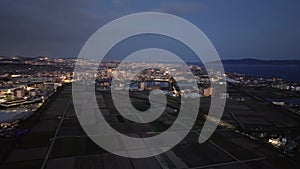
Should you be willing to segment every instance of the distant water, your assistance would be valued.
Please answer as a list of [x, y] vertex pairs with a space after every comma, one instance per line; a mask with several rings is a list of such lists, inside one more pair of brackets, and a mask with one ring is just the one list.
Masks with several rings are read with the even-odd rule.
[[[223, 63], [224, 68], [225, 72], [236, 73], [240, 73], [240, 74], [253, 76], [267, 78], [278, 78], [282, 79], [286, 81], [295, 82], [300, 82], [300, 64], [291, 65], [285, 64], [279, 65], [281, 64], [260, 64], [232, 63]], [[202, 66], [204, 65], [202, 63], [188, 62], [188, 64], [192, 64]]]
[[268, 78], [279, 78], [285, 80], [285, 81], [300, 82], [300, 65], [283, 65], [275, 64], [277, 65], [269, 64], [232, 64], [226, 63], [228, 64], [223, 64], [225, 71], [225, 72], [238, 73], [246, 75], [261, 77]]

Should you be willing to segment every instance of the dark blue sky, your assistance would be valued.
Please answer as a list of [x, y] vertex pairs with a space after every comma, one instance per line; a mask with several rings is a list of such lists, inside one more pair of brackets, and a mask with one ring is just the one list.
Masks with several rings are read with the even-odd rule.
[[300, 0], [242, 0], [179, 0], [160, 1], [156, 0], [146, 1], [137, 0], [133, 1], [127, 0], [113, 0], [109, 1], [93, 0], [74, 0], [70, 1], [62, 0], [0, 0], [0, 55], [46, 56], [57, 57], [77, 57], [82, 46], [89, 36], [102, 26], [112, 20], [128, 14], [139, 12], [151, 11], [171, 13], [184, 18], [188, 20], [197, 26], [210, 38], [222, 59], [256, 58], [263, 59], [300, 59]]

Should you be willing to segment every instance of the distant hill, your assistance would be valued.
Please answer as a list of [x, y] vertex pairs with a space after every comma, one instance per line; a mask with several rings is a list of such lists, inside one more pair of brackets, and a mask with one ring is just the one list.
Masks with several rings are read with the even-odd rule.
[[[276, 65], [274, 64], [287, 65], [300, 65], [300, 60], [263, 60], [247, 58], [248, 59], [230, 59], [222, 60], [222, 63], [225, 64], [271, 64]], [[211, 62], [209, 63], [213, 63], [215, 62]]]

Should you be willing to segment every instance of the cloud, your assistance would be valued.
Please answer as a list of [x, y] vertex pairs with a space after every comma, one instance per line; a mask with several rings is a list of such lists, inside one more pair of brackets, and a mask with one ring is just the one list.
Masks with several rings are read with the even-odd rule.
[[29, 0], [25, 1], [21, 0], [1, 0], [0, 13], [0, 49], [1, 55], [10, 55], [19, 54], [29, 56], [48, 54], [59, 55], [76, 56], [82, 45], [92, 33], [110, 20], [111, 20], [108, 15], [100, 15], [101, 6], [99, 5], [95, 8], [97, 1], [91, 1], [87, 2], [80, 0], [65, 1], [53, 0]]
[[124, 5], [128, 3], [130, 1], [126, 0], [112, 0], [112, 4], [117, 5]]
[[203, 4], [202, 4], [198, 2], [162, 2], [158, 8], [152, 9], [152, 11], [163, 12], [174, 14], [181, 15], [191, 14], [200, 12], [203, 7], [204, 7]]

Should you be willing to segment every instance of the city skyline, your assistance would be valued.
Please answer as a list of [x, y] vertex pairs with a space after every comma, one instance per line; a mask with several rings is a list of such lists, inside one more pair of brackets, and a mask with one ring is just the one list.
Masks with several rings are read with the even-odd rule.
[[128, 0], [69, 0], [2, 0], [0, 9], [0, 169], [55, 169], [59, 168], [72, 169], [90, 168], [95, 169], [198, 169], [203, 168], [270, 169], [300, 169], [300, 73], [300, 28], [300, 0], [275, 0], [271, 1], [253, 0], [244, 1], [236, 0], [157, 0], [148, 1]]

